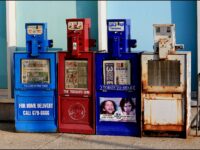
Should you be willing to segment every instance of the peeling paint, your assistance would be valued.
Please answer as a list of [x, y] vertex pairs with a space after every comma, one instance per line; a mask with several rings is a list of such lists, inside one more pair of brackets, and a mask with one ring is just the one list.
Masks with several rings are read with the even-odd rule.
[[141, 80], [142, 88], [141, 102], [142, 118], [142, 128], [143, 132], [148, 131], [163, 131], [167, 132], [170, 131], [174, 131], [183, 133], [184, 131], [186, 138], [189, 133], [190, 129], [189, 130], [190, 110], [190, 93], [191, 89], [190, 87], [191, 79], [190, 73], [191, 75], [190, 53], [186, 52], [175, 52], [177, 53], [168, 55], [167, 60], [175, 60], [180, 62], [180, 86], [150, 86], [148, 83], [148, 60], [156, 60], [160, 61], [158, 54], [152, 53], [143, 53], [141, 61], [142, 69], [142, 82]]

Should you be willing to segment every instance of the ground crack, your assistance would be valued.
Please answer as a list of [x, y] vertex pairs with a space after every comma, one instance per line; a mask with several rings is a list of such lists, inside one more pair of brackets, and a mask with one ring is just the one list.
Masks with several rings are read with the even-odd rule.
[[43, 147], [44, 146], [56, 141], [57, 140], [64, 134], [62, 133], [59, 134], [59, 135], [55, 137], [56, 138], [45, 143], [38, 146], [39, 147], [35, 149], [42, 149]]

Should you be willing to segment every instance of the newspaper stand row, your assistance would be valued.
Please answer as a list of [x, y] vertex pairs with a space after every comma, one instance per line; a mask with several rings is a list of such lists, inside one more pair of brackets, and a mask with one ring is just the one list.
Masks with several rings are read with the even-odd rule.
[[66, 19], [67, 29], [67, 51], [50, 52], [46, 49], [53, 46], [53, 40], [47, 40], [47, 24], [43, 23], [28, 23], [25, 25], [26, 29], [26, 52], [15, 52], [14, 56], [15, 98], [15, 125], [16, 131], [23, 132], [57, 132], [108, 135], [141, 136], [148, 132], [175, 132], [186, 137], [189, 133], [190, 103], [190, 56], [190, 52], [175, 52], [176, 49], [183, 48], [183, 45], [177, 45], [175, 39], [175, 25], [171, 24], [164, 24], [154, 25], [154, 53], [131, 52], [131, 48], [135, 48], [137, 41], [131, 39], [130, 32], [131, 25], [129, 19], [107, 19], [108, 51], [95, 52], [89, 50], [95, 46], [95, 40], [90, 39], [90, 34], [91, 22], [89, 18], [75, 19]]

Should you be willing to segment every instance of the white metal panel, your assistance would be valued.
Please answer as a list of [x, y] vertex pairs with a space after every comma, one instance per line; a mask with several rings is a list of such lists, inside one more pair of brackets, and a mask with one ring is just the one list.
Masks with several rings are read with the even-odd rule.
[[159, 125], [167, 125], [171, 124], [172, 125], [183, 124], [182, 104], [181, 100], [169, 99], [162, 99], [150, 100], [144, 99], [144, 124]]
[[[159, 50], [159, 55], [161, 59], [166, 59], [168, 55], [169, 52], [175, 51], [176, 38], [175, 35], [175, 24], [155, 24], [153, 25], [154, 29], [154, 51], [157, 52], [155, 51]], [[161, 43], [163, 44], [160, 44]]]
[[190, 129], [191, 117], [190, 118], [191, 114], [191, 52], [187, 52], [186, 58], [186, 62], [187, 70], [186, 69], [187, 82], [186, 80], [187, 84], [186, 99], [187, 101], [185, 102], [186, 106], [186, 130], [188, 135]]

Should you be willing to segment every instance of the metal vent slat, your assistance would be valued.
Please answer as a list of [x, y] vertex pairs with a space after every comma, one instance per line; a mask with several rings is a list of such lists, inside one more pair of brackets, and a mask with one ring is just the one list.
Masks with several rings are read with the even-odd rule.
[[149, 60], [148, 63], [148, 85], [151, 86], [180, 86], [180, 61], [174, 60]]

